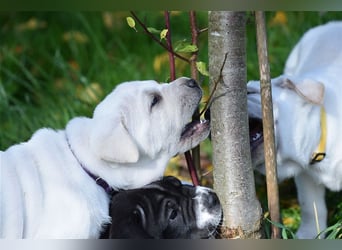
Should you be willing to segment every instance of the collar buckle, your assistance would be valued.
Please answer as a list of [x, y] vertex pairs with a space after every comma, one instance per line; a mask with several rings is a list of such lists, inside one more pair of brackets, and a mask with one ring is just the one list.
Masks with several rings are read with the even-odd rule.
[[326, 154], [326, 153], [321, 152], [317, 152], [313, 154], [310, 162], [311, 165], [317, 163], [321, 161], [325, 158]]
[[311, 165], [317, 163], [321, 161], [325, 158], [326, 155], [325, 151], [326, 151], [327, 130], [326, 123], [326, 112], [323, 106], [321, 108], [320, 120], [321, 134], [321, 135], [319, 143], [314, 153], [312, 154], [310, 162]]

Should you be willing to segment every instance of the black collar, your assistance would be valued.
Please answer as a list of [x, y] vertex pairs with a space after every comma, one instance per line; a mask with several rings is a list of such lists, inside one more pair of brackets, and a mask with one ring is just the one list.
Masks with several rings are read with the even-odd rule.
[[101, 177], [97, 176], [92, 173], [83, 165], [74, 152], [74, 151], [71, 146], [67, 135], [65, 131], [66, 140], [69, 148], [75, 158], [84, 171], [93, 179], [96, 183], [97, 184], [103, 188], [108, 195], [112, 195], [113, 191], [114, 191], [112, 187], [103, 179]]

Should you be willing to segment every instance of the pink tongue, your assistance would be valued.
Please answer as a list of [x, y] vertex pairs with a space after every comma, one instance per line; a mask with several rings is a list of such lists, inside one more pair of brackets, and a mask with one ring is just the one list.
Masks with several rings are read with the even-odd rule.
[[195, 120], [186, 125], [181, 135], [181, 138], [189, 137], [193, 135], [196, 131], [201, 130], [201, 128], [209, 122], [210, 121], [204, 120], [201, 121]]

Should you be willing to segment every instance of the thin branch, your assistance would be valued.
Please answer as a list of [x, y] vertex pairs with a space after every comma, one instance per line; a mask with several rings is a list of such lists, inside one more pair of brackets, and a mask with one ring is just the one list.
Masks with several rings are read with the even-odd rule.
[[209, 108], [212, 102], [213, 96], [216, 91], [217, 87], [219, 83], [222, 79], [223, 78], [223, 74], [222, 73], [227, 59], [228, 53], [225, 53], [224, 59], [220, 69], [220, 73], [218, 79], [215, 81], [213, 89], [204, 107], [201, 112], [200, 111], [199, 117]]
[[170, 70], [170, 80], [172, 81], [176, 79], [175, 59], [173, 52], [170, 51], [173, 51], [171, 35], [170, 19], [170, 15], [169, 11], [165, 11], [164, 14], [166, 27], [168, 30], [167, 34], [166, 35], [166, 41], [168, 49], [169, 60]]
[[199, 180], [197, 174], [196, 169], [193, 162], [192, 156], [190, 152], [191, 151], [187, 151], [183, 154], [185, 154], [185, 158], [187, 163], [188, 168], [191, 179], [194, 186], [198, 186], [199, 184]]
[[[196, 168], [199, 172], [200, 168], [200, 145], [197, 146], [191, 150], [192, 154], [192, 161], [194, 166], [188, 165], [188, 168], [192, 177], [193, 184], [198, 186], [200, 182], [197, 173]], [[194, 45], [198, 48], [198, 30], [196, 20], [196, 12], [194, 11], [190, 11], [189, 13], [191, 32], [192, 41], [192, 45]], [[196, 65], [198, 55], [198, 51], [194, 52], [193, 52], [190, 59], [191, 77], [197, 81], [198, 81], [198, 71]], [[199, 119], [199, 109], [197, 108], [194, 114], [192, 119], [194, 120]], [[187, 153], [186, 155], [184, 156], [189, 157]]]
[[[190, 11], [189, 15], [190, 17], [191, 32], [192, 38], [192, 45], [195, 45], [197, 48], [198, 46], [198, 31], [196, 21], [196, 14], [194, 11]], [[191, 58], [190, 58], [191, 76], [193, 79], [198, 80], [198, 73], [197, 69], [196, 64], [198, 53], [198, 51], [194, 52], [193, 51]]]
[[149, 31], [146, 26], [137, 16], [134, 11], [130, 11], [131, 14], [138, 23], [143, 29], [145, 33], [149, 36], [156, 42], [165, 49], [169, 52], [171, 53], [178, 58], [189, 63], [190, 62], [189, 59], [186, 58], [176, 53], [172, 50], [170, 50], [170, 48], [159, 40], [159, 38], [158, 38]]
[[200, 29], [198, 32], [198, 34], [200, 34], [204, 32], [207, 32], [208, 30], [208, 28], [202, 28], [204, 29]]
[[[176, 72], [175, 65], [174, 55], [172, 47], [171, 33], [170, 18], [169, 11], [165, 11], [164, 14], [166, 27], [168, 30], [168, 32], [166, 36], [167, 50], [169, 53], [170, 74], [170, 79], [171, 81], [175, 80], [176, 76]], [[189, 152], [191, 151], [187, 151], [186, 153], [185, 151], [185, 157], [187, 164], [189, 172], [192, 182], [195, 186], [199, 185], [199, 181], [196, 170], [191, 153]]]

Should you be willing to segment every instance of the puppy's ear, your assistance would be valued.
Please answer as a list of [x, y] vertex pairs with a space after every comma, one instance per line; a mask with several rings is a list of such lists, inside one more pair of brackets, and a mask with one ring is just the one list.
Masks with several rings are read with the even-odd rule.
[[300, 96], [307, 101], [313, 103], [313, 104], [322, 105], [324, 100], [324, 94], [325, 90], [324, 85], [320, 82], [309, 79], [305, 79], [305, 80], [295, 84], [289, 79], [285, 79], [285, 80], [282, 85], [282, 86], [287, 88], [292, 89]]
[[[99, 126], [94, 126], [95, 129], [92, 131], [92, 135], [90, 137], [90, 145], [100, 157], [103, 160], [111, 162], [124, 163], [134, 163], [138, 161], [139, 157], [139, 153], [138, 148], [133, 139], [121, 121], [115, 124], [102, 124]], [[105, 123], [109, 121], [102, 121], [102, 123]], [[96, 121], [97, 124], [101, 121]]]

